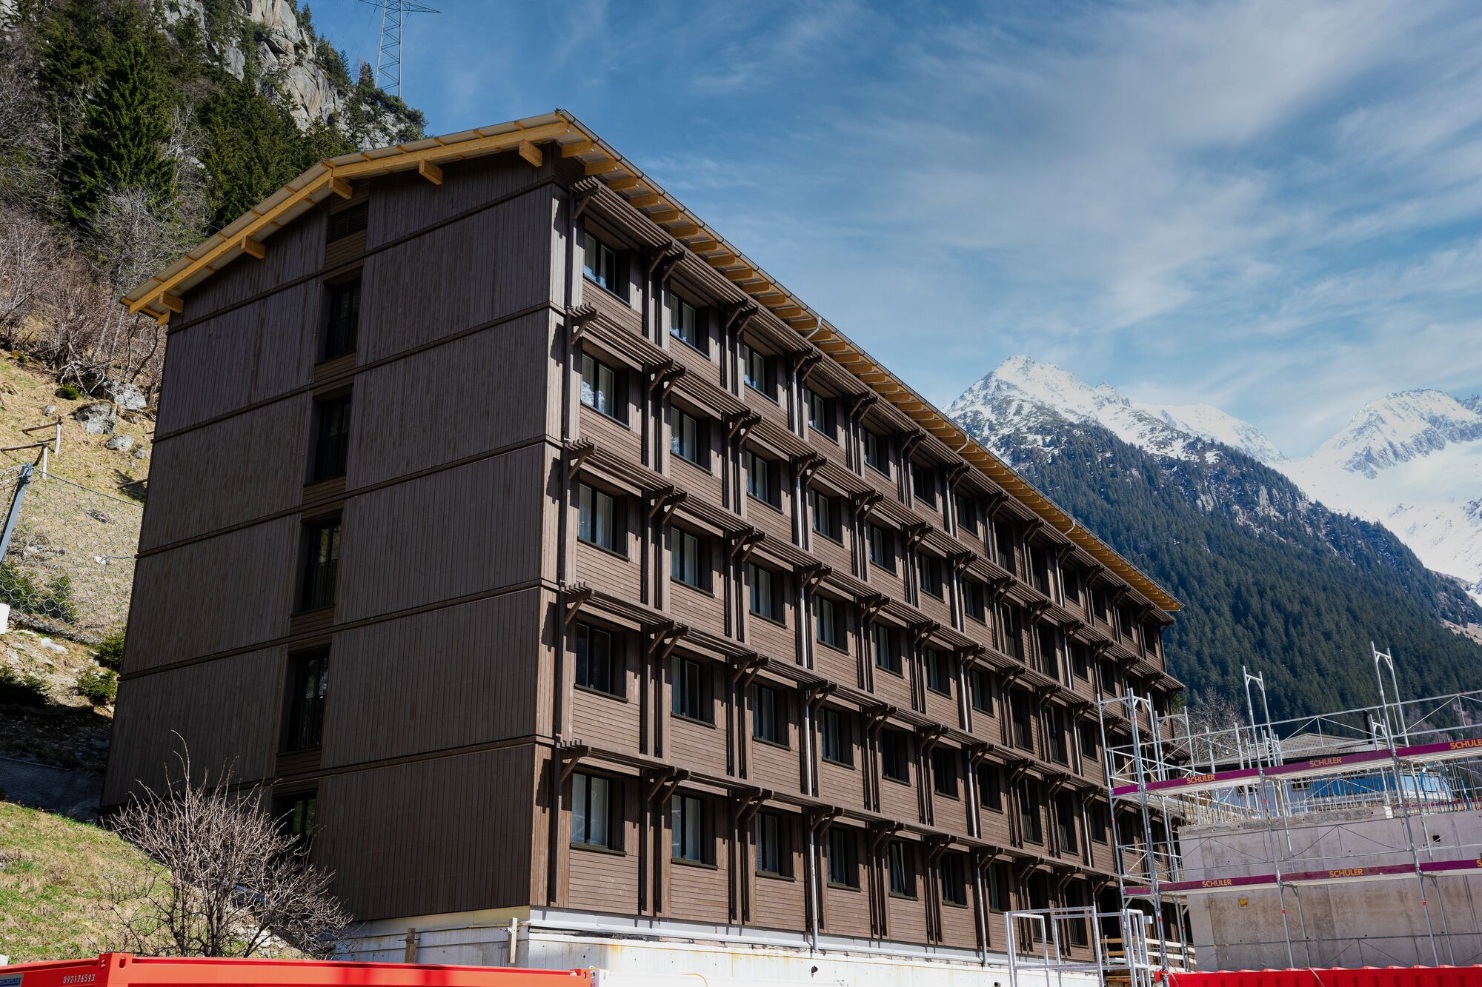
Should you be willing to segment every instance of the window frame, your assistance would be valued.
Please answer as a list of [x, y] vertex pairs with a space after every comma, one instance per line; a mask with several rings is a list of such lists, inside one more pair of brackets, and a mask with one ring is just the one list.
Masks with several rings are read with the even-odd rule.
[[[754, 857], [754, 871], [757, 876], [775, 879], [793, 879], [793, 855], [791, 847], [792, 828], [786, 815], [778, 812], [763, 810], [756, 814], [753, 825]], [[768, 868], [763, 861], [768, 857], [775, 858], [776, 868]], [[764, 845], [771, 845], [770, 853], [764, 851]], [[770, 829], [770, 838], [763, 837]]]
[[[676, 864], [691, 866], [715, 866], [715, 854], [713, 826], [713, 810], [710, 800], [700, 795], [677, 790], [670, 797], [671, 861]], [[693, 847], [688, 846], [691, 836], [698, 845]], [[694, 819], [694, 832], [691, 833], [690, 818]]]
[[844, 603], [827, 596], [814, 594], [813, 605], [815, 640], [819, 643], [838, 651], [848, 651], [848, 617]]
[[[580, 362], [581, 382], [579, 386], [579, 403], [596, 413], [626, 426], [628, 422], [628, 405], [625, 392], [625, 375], [621, 369], [600, 359], [598, 355], [582, 350]], [[610, 389], [602, 387], [604, 373]]]
[[[897, 571], [896, 537], [893, 529], [870, 521], [867, 525], [867, 552], [870, 564], [894, 575]], [[881, 561], [880, 556], [885, 558]]]
[[[746, 582], [748, 597], [748, 614], [781, 626], [786, 626], [786, 613], [782, 590], [782, 574], [749, 560], [746, 564]], [[762, 593], [759, 583], [763, 581], [762, 576], [767, 584], [767, 592]], [[765, 601], [765, 607], [758, 607], [758, 601]]]
[[960, 753], [956, 748], [937, 746], [931, 750], [932, 788], [934, 794], [960, 801], [961, 786]]
[[809, 429], [818, 433], [836, 443], [838, 432], [835, 398], [810, 388], [804, 388], [805, 398], [806, 418]]
[[[670, 322], [669, 331], [671, 337], [678, 340], [706, 358], [710, 358], [710, 338], [708, 313], [704, 306], [694, 304], [676, 292], [671, 290], [667, 293], [668, 297], [667, 311]], [[687, 311], [691, 317], [691, 323], [687, 328], [681, 316]]]
[[710, 420], [671, 404], [670, 443], [670, 453], [704, 471], [710, 472], [712, 452]]
[[915, 900], [918, 896], [916, 866], [914, 848], [902, 839], [891, 839], [887, 846], [887, 854], [888, 894], [892, 897]]
[[[577, 482], [578, 517], [577, 536], [579, 542], [593, 546], [624, 559], [628, 558], [626, 522], [620, 497], [589, 483]], [[597, 529], [601, 516], [600, 508], [604, 502], [608, 510], [607, 525], [608, 538], [606, 543], [597, 536]]]
[[314, 447], [310, 467], [309, 483], [316, 483], [346, 476], [350, 446], [350, 417], [352, 410], [352, 394], [347, 391], [335, 395], [315, 398], [313, 403], [314, 435]]
[[326, 706], [330, 648], [326, 646], [290, 655], [285, 683], [289, 695], [280, 749], [286, 753], [322, 749], [324, 718]]
[[[334, 608], [337, 591], [337, 571], [342, 548], [342, 517], [336, 516], [304, 522], [301, 529], [300, 569], [297, 613], [305, 613]], [[331, 557], [327, 559], [321, 557], [316, 563], [315, 556], [324, 556], [326, 547]], [[329, 537], [328, 547], [322, 542], [326, 533]]]
[[[574, 674], [574, 687], [613, 698], [626, 699], [626, 663], [623, 656], [621, 635], [611, 630], [585, 621], [578, 621], [573, 632]], [[599, 663], [605, 666], [605, 675], [593, 675], [593, 651], [595, 640], [605, 639], [606, 655]], [[605, 677], [607, 685], [602, 685], [600, 680]]]
[[970, 578], [962, 578], [961, 582], [964, 614], [967, 618], [986, 625], [987, 619], [987, 589], [985, 584]]
[[843, 520], [840, 499], [819, 488], [809, 487], [810, 522], [812, 531], [838, 544], [843, 545]]
[[975, 765], [975, 780], [978, 791], [979, 806], [993, 812], [1004, 813], [1003, 769], [997, 762], [984, 760]]
[[748, 690], [748, 710], [751, 720], [751, 739], [785, 749], [790, 749], [789, 718], [786, 700], [781, 689], [764, 683], [754, 682]]
[[[358, 272], [354, 277], [325, 284], [324, 315], [321, 325], [321, 336], [318, 342], [318, 363], [325, 363], [357, 352], [363, 292], [363, 279]], [[348, 311], [337, 311], [345, 298], [349, 298]]]
[[867, 428], [862, 430], [864, 434], [862, 438], [863, 456], [865, 464], [879, 474], [887, 478], [891, 477], [890, 445], [888, 437]]
[[[625, 302], [628, 300], [627, 280], [624, 261], [626, 252], [619, 249], [589, 228], [583, 228], [583, 244], [582, 273], [584, 279]], [[610, 265], [610, 272], [604, 272], [603, 268]], [[598, 263], [592, 263], [594, 252]]]
[[691, 722], [713, 727], [715, 723], [715, 696], [713, 671], [704, 661], [676, 653], [671, 660], [671, 716]]
[[858, 851], [858, 836], [846, 826], [830, 825], [827, 830], [825, 839], [826, 883], [829, 887], [858, 891], [860, 887]]
[[966, 876], [967, 868], [963, 853], [950, 851], [943, 854], [939, 860], [941, 899], [943, 904], [952, 907], [968, 907], [970, 903]]
[[910, 464], [910, 474], [912, 498], [913, 503], [921, 503], [934, 510], [939, 510], [938, 470], [935, 466], [922, 464], [912, 460]]
[[[910, 750], [910, 735], [905, 731], [887, 727], [881, 731], [880, 757], [882, 778], [900, 784], [910, 785], [910, 769], [914, 759]], [[897, 774], [892, 771], [892, 767], [898, 767], [901, 773]]]
[[[681, 527], [673, 526], [670, 533], [671, 580], [700, 592], [712, 593], [712, 579], [713, 559], [709, 557], [709, 541], [705, 537]], [[687, 553], [690, 546], [694, 548], [694, 559], [690, 560]], [[692, 563], [694, 569], [693, 573], [688, 573]]]
[[970, 707], [974, 712], [982, 713], [990, 717], [995, 715], [994, 710], [995, 706], [992, 676], [990, 670], [980, 667], [969, 668], [968, 682]]
[[[899, 629], [877, 620], [871, 623], [871, 639], [872, 657], [875, 667], [898, 676], [904, 676], [904, 649], [900, 647]], [[888, 653], [889, 663], [881, 663], [880, 635], [883, 635], [888, 643]]]
[[[775, 357], [747, 343], [743, 343], [742, 366], [743, 384], [751, 390], [765, 397], [774, 404], [778, 402], [775, 366]], [[762, 375], [760, 383], [752, 374], [753, 369], [759, 369]], [[760, 361], [760, 368], [753, 367], [753, 360]]]
[[916, 551], [917, 567], [917, 585], [921, 591], [940, 601], [945, 601], [946, 578], [943, 570], [945, 561], [926, 552]]
[[932, 647], [924, 647], [922, 656], [926, 671], [927, 690], [936, 694], [951, 697], [953, 693], [952, 655], [949, 651]]
[[[779, 511], [782, 509], [781, 486], [781, 462], [767, 457], [747, 446], [742, 449], [742, 465], [746, 475], [747, 496]], [[758, 494], [756, 481], [757, 477], [764, 477], [763, 495]]]
[[[621, 853], [623, 849], [622, 830], [622, 779], [577, 770], [571, 776], [570, 829], [569, 843], [573, 848], [604, 852]], [[605, 831], [600, 839], [587, 838], [592, 829], [590, 822], [593, 817], [591, 809], [592, 795], [599, 782], [604, 791], [605, 811], [602, 821]], [[578, 823], [579, 805], [582, 824], [580, 839], [578, 835]]]
[[838, 766], [851, 768], [855, 767], [853, 735], [852, 727], [845, 711], [831, 706], [824, 706], [819, 709], [818, 724], [820, 758], [824, 762]]

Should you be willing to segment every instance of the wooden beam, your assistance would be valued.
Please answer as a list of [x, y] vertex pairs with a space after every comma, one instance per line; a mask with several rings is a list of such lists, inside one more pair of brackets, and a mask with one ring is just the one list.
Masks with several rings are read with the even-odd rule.
[[263, 243], [248, 236], [241, 237], [239, 245], [242, 252], [255, 258], [261, 261], [265, 256], [265, 247]]
[[605, 157], [596, 161], [586, 163], [584, 166], [584, 174], [588, 176], [601, 175], [618, 169], [620, 165], [616, 159]]
[[534, 167], [540, 167], [543, 163], [543, 152], [532, 142], [526, 140], [520, 142], [518, 146], [518, 152], [520, 157]]
[[643, 181], [635, 176], [628, 175], [612, 180], [607, 184], [612, 190], [621, 192], [643, 185]]
[[591, 140], [583, 139], [577, 141], [565, 144], [560, 146], [560, 151], [561, 157], [566, 158], [583, 155], [590, 153], [596, 148], [594, 144]]
[[179, 296], [169, 292], [162, 292], [159, 297], [159, 303], [167, 310], [176, 314], [181, 314], [184, 310], [184, 302]]
[[353, 189], [350, 183], [344, 179], [338, 177], [331, 174], [329, 180], [329, 186], [332, 191], [344, 199], [350, 199], [353, 195]]
[[171, 312], [165, 311], [157, 314], [155, 317], [158, 325], [163, 326], [168, 325], [171, 317]]
[[647, 191], [633, 196], [628, 199], [629, 204], [640, 209], [648, 206], [657, 204], [661, 200], [658, 194], [651, 191]]
[[441, 186], [444, 180], [443, 173], [440, 167], [429, 160], [424, 160], [418, 163], [418, 174], [435, 185]]
[[681, 217], [680, 210], [671, 207], [662, 209], [649, 214], [649, 218], [657, 223], [665, 223]]
[[698, 225], [689, 221], [684, 221], [666, 229], [670, 234], [679, 237], [687, 236], [695, 233], [699, 231]]

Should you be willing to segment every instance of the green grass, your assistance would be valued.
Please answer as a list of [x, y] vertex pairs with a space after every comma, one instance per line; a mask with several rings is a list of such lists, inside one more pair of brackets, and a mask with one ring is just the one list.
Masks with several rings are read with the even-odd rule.
[[105, 892], [110, 880], [124, 872], [153, 866], [139, 852], [115, 835], [99, 827], [0, 801], [0, 954], [8, 954], [12, 963], [91, 956], [124, 943]]

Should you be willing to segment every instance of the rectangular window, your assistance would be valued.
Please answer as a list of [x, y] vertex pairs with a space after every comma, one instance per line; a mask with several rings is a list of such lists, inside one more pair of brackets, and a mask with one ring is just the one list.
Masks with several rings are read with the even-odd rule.
[[959, 797], [959, 758], [958, 751], [952, 748], [936, 747], [931, 752], [934, 792], [954, 799]]
[[1077, 840], [1075, 820], [1076, 812], [1075, 800], [1070, 795], [1062, 794], [1056, 800], [1057, 832], [1061, 853], [1074, 853], [1077, 849]]
[[699, 797], [683, 794], [675, 794], [671, 799], [671, 834], [672, 854], [673, 860], [707, 864], [713, 862], [713, 849], [709, 835], [708, 803]]
[[969, 675], [969, 683], [972, 709], [989, 715], [993, 714], [994, 707], [993, 700], [993, 685], [990, 671], [982, 668], [973, 668]]
[[1038, 631], [1039, 651], [1041, 671], [1050, 678], [1059, 679], [1058, 638], [1056, 629], [1050, 626], [1041, 625]]
[[590, 233], [584, 234], [583, 269], [584, 276], [601, 287], [620, 296], [625, 296], [618, 254], [613, 248]]
[[626, 539], [619, 534], [622, 527], [615, 497], [586, 484], [578, 484], [579, 520], [578, 534], [579, 540], [621, 555], [626, 555]]
[[748, 345], [743, 345], [743, 363], [744, 381], [746, 386], [775, 401], [775, 376], [771, 357]]
[[1095, 843], [1105, 844], [1109, 842], [1110, 822], [1109, 807], [1104, 803], [1096, 802], [1089, 805], [1088, 810], [1090, 829], [1090, 837]]
[[1066, 736], [1067, 728], [1065, 711], [1052, 707], [1045, 710], [1047, 752], [1051, 761], [1064, 765], [1069, 763], [1069, 747]]
[[833, 402], [830, 398], [811, 390], [806, 391], [808, 422], [810, 427], [832, 439], [836, 437], [836, 428]]
[[946, 695], [951, 695], [953, 674], [951, 657], [949, 653], [937, 649], [927, 648], [923, 652], [927, 675], [927, 686], [929, 690]]
[[361, 281], [358, 279], [327, 287], [326, 316], [322, 346], [322, 360], [327, 361], [356, 351], [360, 315]]
[[980, 622], [986, 622], [986, 587], [981, 583], [965, 578], [962, 582], [964, 611], [968, 617]]
[[1087, 770], [1094, 770], [1094, 762], [1098, 755], [1098, 744], [1097, 733], [1099, 728], [1091, 722], [1083, 721], [1079, 725], [1079, 745], [1082, 756], [1092, 762], [1085, 766]]
[[747, 577], [750, 590], [750, 600], [749, 609], [752, 614], [777, 623], [783, 622], [783, 616], [780, 578], [776, 573], [752, 563], [747, 564]]
[[1044, 842], [1040, 799], [1038, 782], [1026, 777], [1019, 781], [1019, 809], [1021, 832], [1024, 839], [1040, 845]]
[[866, 429], [863, 436], [864, 456], [866, 464], [883, 475], [889, 476], [889, 440]]
[[889, 892], [893, 895], [911, 898], [916, 898], [916, 879], [914, 847], [902, 840], [892, 840], [888, 845]]
[[707, 666], [696, 660], [675, 655], [672, 666], [671, 710], [674, 715], [709, 724], [714, 722], [712, 695]]
[[814, 531], [834, 541], [842, 542], [842, 523], [841, 512], [838, 500], [819, 490], [813, 489], [809, 491], [812, 511], [812, 525]]
[[910, 472], [913, 496], [916, 501], [933, 508], [937, 507], [937, 476], [935, 467], [920, 464], [912, 462], [910, 466]]
[[308, 525], [304, 528], [303, 568], [300, 593], [300, 611], [309, 611], [333, 606], [336, 586], [338, 557], [340, 548], [340, 519], [335, 519]]
[[775, 812], [759, 812], [755, 818], [756, 871], [758, 875], [774, 877], [792, 877], [792, 857], [789, 838], [790, 829], [785, 818]]
[[827, 832], [826, 846], [828, 883], [837, 886], [858, 889], [859, 883], [856, 837], [851, 830], [838, 826], [831, 826]]
[[581, 356], [582, 374], [581, 403], [618, 421], [626, 421], [626, 402], [619, 393], [620, 376], [615, 369], [587, 354]]
[[842, 604], [828, 597], [817, 596], [813, 599], [817, 641], [836, 649], [845, 650], [847, 646], [846, 622]]
[[613, 634], [597, 627], [579, 623], [576, 627], [575, 639], [576, 657], [575, 685], [616, 696], [622, 696], [624, 692], [621, 657]]
[[704, 469], [709, 469], [710, 450], [708, 422], [676, 408], [673, 412], [671, 428], [671, 451], [676, 455]]
[[941, 895], [944, 904], [964, 907], [968, 905], [967, 868], [964, 855], [956, 852], [944, 853], [940, 861]]
[[699, 590], [708, 591], [710, 583], [710, 568], [708, 556], [705, 551], [706, 543], [698, 536], [684, 529], [674, 528], [671, 537], [671, 576], [674, 580]]
[[976, 501], [968, 496], [958, 494], [955, 499], [956, 518], [959, 529], [976, 535], [978, 531], [978, 523]]
[[989, 870], [989, 906], [991, 910], [1005, 913], [1012, 910], [1012, 873], [1010, 865], [1006, 862], [997, 862], [990, 865]]
[[1079, 641], [1069, 641], [1069, 648], [1070, 661], [1073, 675], [1087, 681], [1089, 677], [1089, 649], [1086, 644]]
[[284, 746], [285, 751], [298, 751], [319, 748], [321, 744], [327, 682], [328, 650], [323, 650], [290, 658], [289, 680], [290, 700]]
[[1011, 694], [1010, 703], [1012, 738], [1014, 745], [1024, 750], [1034, 750], [1031, 704], [1027, 693], [1015, 689]]
[[618, 785], [608, 778], [575, 772], [572, 777], [571, 844], [617, 850], [620, 845], [617, 836], [621, 829], [614, 819], [619, 801], [616, 797]]
[[708, 334], [705, 329], [703, 312], [688, 302], [671, 293], [669, 297], [670, 329], [671, 335], [700, 352], [708, 355]]
[[896, 571], [894, 532], [890, 529], [870, 522], [868, 526], [868, 541], [869, 559], [872, 564], [892, 573]]
[[996, 526], [996, 545], [999, 565], [1004, 569], [1010, 572], [1015, 572], [1015, 535], [1011, 525], [1007, 522], [1002, 522]]
[[1025, 660], [1023, 637], [1023, 616], [1018, 607], [1007, 605], [1001, 608], [1003, 619], [1002, 623], [1003, 649], [1005, 653], [1021, 662]]
[[348, 455], [351, 400], [349, 395], [315, 401], [315, 447], [311, 483], [345, 475]]
[[942, 560], [936, 557], [918, 553], [917, 557], [920, 588], [925, 592], [941, 600], [944, 596], [943, 583], [943, 567]]
[[747, 485], [747, 491], [750, 496], [771, 506], [781, 508], [779, 465], [748, 449], [744, 449], [742, 455]]
[[786, 711], [779, 691], [772, 687], [755, 683], [751, 688], [749, 698], [753, 738], [782, 746], [787, 746]]
[[909, 770], [911, 759], [909, 736], [899, 730], [886, 729], [881, 732], [881, 770], [883, 778], [908, 784], [910, 779]]
[[902, 674], [902, 657], [899, 632], [891, 626], [877, 622], [872, 624], [871, 635], [875, 666], [896, 674]]
[[316, 830], [317, 802], [317, 792], [311, 791], [274, 799], [273, 812], [282, 830], [290, 836], [296, 844], [306, 847], [311, 844]]
[[991, 762], [982, 762], [976, 768], [976, 779], [980, 804], [985, 808], [1000, 812], [1002, 811], [1002, 773], [998, 764]]
[[823, 759], [840, 765], [853, 766], [853, 751], [852, 738], [846, 714], [841, 710], [830, 707], [825, 707], [819, 711], [819, 723], [821, 738], [821, 750]]

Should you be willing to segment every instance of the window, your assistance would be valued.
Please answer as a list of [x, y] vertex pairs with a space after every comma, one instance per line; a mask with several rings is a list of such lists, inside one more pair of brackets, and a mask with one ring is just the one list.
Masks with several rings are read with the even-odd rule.
[[673, 412], [671, 428], [671, 451], [676, 455], [704, 469], [709, 469], [710, 452], [708, 422], [676, 408]]
[[964, 611], [968, 617], [980, 622], [986, 622], [986, 588], [982, 583], [965, 579], [962, 583]]
[[950, 852], [943, 855], [940, 861], [941, 895], [944, 904], [964, 907], [968, 905], [968, 898], [965, 857], [962, 853]]
[[997, 526], [995, 537], [999, 564], [1002, 568], [1011, 572], [1015, 572], [1015, 551], [1014, 546], [1015, 536], [1010, 523], [1004, 522]]
[[674, 715], [710, 724], [714, 721], [710, 679], [707, 667], [697, 660], [676, 656], [673, 660], [673, 679], [671, 685], [671, 710]]
[[1069, 641], [1069, 654], [1072, 673], [1077, 677], [1086, 681], [1089, 677], [1089, 649], [1084, 643], [1077, 641]]
[[625, 295], [623, 288], [618, 253], [611, 247], [590, 233], [585, 233], [584, 238], [583, 272], [585, 277], [605, 289], [621, 296]]
[[705, 544], [699, 536], [683, 529], [675, 528], [672, 533], [671, 546], [671, 576], [674, 580], [699, 590], [708, 591], [710, 578], [709, 560], [704, 550]]
[[930, 507], [936, 508], [937, 502], [937, 480], [935, 467], [914, 463], [910, 465], [913, 496], [915, 500]]
[[1024, 661], [1023, 628], [1023, 617], [1019, 608], [1012, 606], [1002, 607], [1003, 623], [1002, 629], [1003, 637], [1003, 649], [1005, 653], [1020, 661]]
[[1041, 670], [1045, 675], [1055, 679], [1059, 678], [1058, 642], [1056, 629], [1046, 625], [1041, 625], [1038, 630], [1039, 652]]
[[820, 432], [832, 439], [836, 434], [835, 418], [833, 401], [827, 397], [812, 390], [806, 391], [808, 423], [811, 428]]
[[578, 623], [575, 634], [576, 666], [575, 684], [579, 687], [591, 689], [616, 696], [624, 694], [623, 664], [612, 633], [594, 626]]
[[284, 745], [286, 751], [310, 750], [321, 746], [327, 679], [328, 650], [323, 650], [290, 658], [289, 679], [290, 699]]
[[998, 764], [991, 762], [982, 762], [976, 768], [976, 779], [980, 804], [985, 808], [1000, 812], [1002, 811], [1002, 772]]
[[1013, 745], [1022, 749], [1033, 750], [1033, 739], [1032, 716], [1028, 694], [1017, 689], [1011, 693], [1010, 708]]
[[1010, 865], [1006, 862], [996, 862], [989, 866], [989, 906], [992, 911], [1007, 912], [1012, 910], [1011, 895], [1012, 876]]
[[1093, 586], [1091, 590], [1091, 599], [1093, 614], [1096, 619], [1103, 622], [1108, 622], [1108, 606], [1106, 594], [1101, 588]]
[[973, 668], [969, 674], [969, 681], [971, 704], [972, 709], [989, 715], [993, 715], [993, 687], [991, 673], [982, 668]]
[[813, 489], [810, 493], [813, 518], [812, 523], [814, 531], [834, 541], [842, 541], [842, 524], [841, 511], [838, 500], [819, 490]]
[[761, 393], [770, 399], [775, 400], [775, 377], [772, 358], [748, 345], [743, 345], [743, 364], [744, 382], [748, 387]]
[[1098, 743], [1096, 735], [1099, 729], [1091, 723], [1083, 721], [1079, 726], [1079, 745], [1082, 756], [1093, 763], [1086, 765], [1086, 769], [1094, 769], [1094, 761], [1098, 755]]
[[624, 421], [626, 417], [626, 402], [618, 394], [619, 374], [613, 368], [584, 353], [581, 358], [582, 370], [581, 403], [615, 420]]
[[836, 649], [843, 650], [847, 648], [846, 633], [846, 623], [843, 612], [843, 604], [828, 597], [818, 596], [813, 599], [817, 641]]
[[937, 747], [932, 750], [931, 756], [934, 792], [954, 799], [959, 797], [959, 755], [955, 748]]
[[1056, 800], [1057, 834], [1062, 853], [1074, 853], [1077, 849], [1077, 841], [1075, 820], [1076, 810], [1074, 799], [1067, 794], [1061, 794]]
[[621, 555], [626, 555], [625, 539], [620, 535], [621, 521], [614, 497], [587, 484], [578, 484], [579, 523], [578, 530], [579, 540]]
[[1069, 764], [1069, 751], [1066, 734], [1067, 728], [1065, 710], [1052, 707], [1045, 710], [1046, 730], [1046, 745], [1050, 760], [1062, 764]]
[[827, 832], [826, 848], [828, 883], [837, 886], [857, 889], [859, 885], [856, 838], [850, 830], [839, 826], [831, 826]]
[[343, 396], [316, 401], [314, 410], [315, 426], [315, 446], [311, 477], [311, 483], [345, 475], [349, 443], [350, 407], [350, 395]]
[[1019, 809], [1021, 832], [1024, 839], [1037, 844], [1044, 844], [1038, 782], [1026, 777], [1019, 781]]
[[960, 529], [976, 535], [978, 531], [978, 521], [976, 505], [976, 501], [969, 497], [962, 495], [957, 495], [955, 499], [955, 508], [957, 524]]
[[787, 742], [785, 706], [778, 690], [767, 685], [755, 684], [751, 688], [749, 698], [753, 738], [775, 744], [786, 746]]
[[889, 440], [866, 429], [863, 435], [864, 457], [867, 465], [884, 475], [889, 476]]
[[1039, 592], [1046, 596], [1052, 596], [1048, 554], [1042, 546], [1031, 545], [1028, 550], [1028, 559], [1032, 583]]
[[618, 786], [612, 779], [578, 772], [572, 776], [571, 844], [616, 850], [620, 848], [619, 834], [622, 828], [615, 818], [620, 799], [615, 798]]
[[707, 864], [713, 862], [713, 848], [708, 837], [708, 803], [698, 797], [684, 794], [677, 794], [671, 797], [671, 834], [672, 854], [673, 860]]
[[916, 880], [914, 847], [901, 840], [892, 840], [888, 845], [889, 892], [893, 895], [912, 898], [916, 898]]
[[774, 877], [792, 877], [792, 857], [789, 844], [789, 828], [783, 816], [772, 812], [759, 812], [755, 818], [756, 870], [758, 875]]
[[950, 695], [952, 691], [952, 665], [951, 656], [946, 652], [936, 649], [926, 648], [923, 654], [926, 667], [928, 689], [941, 694]]
[[909, 736], [898, 730], [886, 729], [881, 732], [881, 770], [883, 778], [904, 783], [910, 783], [909, 768], [911, 760]]
[[750, 496], [779, 509], [781, 505], [780, 489], [781, 485], [778, 465], [749, 449], [744, 449], [742, 455], [744, 468], [746, 473], [747, 491]]
[[304, 532], [304, 568], [302, 574], [300, 596], [300, 611], [309, 611], [333, 606], [336, 584], [338, 556], [340, 547], [340, 520], [337, 518], [305, 526]]
[[704, 323], [703, 313], [688, 302], [671, 293], [669, 297], [670, 331], [672, 336], [703, 353], [708, 354], [708, 335]]
[[868, 526], [868, 543], [869, 559], [872, 564], [893, 573], [896, 571], [894, 534], [890, 529], [870, 522]]
[[779, 623], [783, 622], [783, 612], [781, 594], [781, 579], [776, 573], [752, 563], [747, 564], [747, 576], [750, 589], [750, 602], [749, 609], [751, 614]]
[[316, 827], [317, 805], [317, 791], [310, 791], [274, 799], [274, 815], [283, 831], [289, 835], [297, 845], [307, 847], [312, 841]]
[[902, 674], [902, 657], [899, 632], [891, 626], [878, 622], [872, 624], [871, 634], [875, 666], [896, 674]]
[[1088, 805], [1088, 811], [1091, 840], [1097, 843], [1105, 844], [1109, 842], [1110, 822], [1109, 808], [1105, 803], [1095, 802]]
[[925, 592], [939, 599], [944, 597], [943, 585], [942, 560], [933, 556], [918, 553], [917, 557], [920, 588]]
[[820, 710], [819, 717], [822, 756], [824, 760], [846, 766], [853, 766], [853, 754], [852, 739], [846, 715], [843, 711], [830, 707], [825, 707]]
[[357, 347], [358, 328], [360, 313], [361, 281], [358, 279], [327, 287], [326, 317], [322, 347], [322, 360], [327, 361], [354, 352]]

